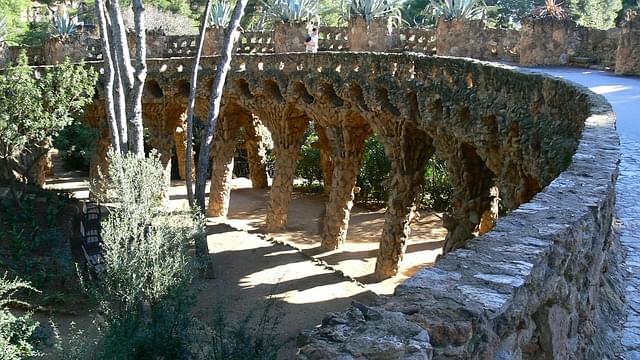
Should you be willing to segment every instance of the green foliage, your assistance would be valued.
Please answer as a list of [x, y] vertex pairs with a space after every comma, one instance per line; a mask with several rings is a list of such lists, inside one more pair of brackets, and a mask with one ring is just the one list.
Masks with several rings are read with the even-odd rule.
[[372, 201], [383, 202], [387, 200], [388, 194], [388, 181], [391, 171], [391, 162], [385, 154], [383, 144], [373, 137], [366, 140], [363, 165], [357, 179], [357, 183], [361, 190], [357, 195], [358, 201]]
[[53, 19], [50, 33], [52, 37], [63, 39], [68, 39], [73, 36], [77, 33], [76, 27], [76, 23], [66, 12], [61, 15], [55, 15]]
[[[0, 168], [10, 169], [26, 177], [33, 163], [42, 155], [54, 136], [73, 121], [73, 114], [81, 111], [91, 100], [94, 93], [94, 86], [98, 75], [93, 69], [75, 65], [71, 65], [68, 61], [61, 65], [50, 68], [43, 74], [34, 74], [32, 69], [28, 67], [26, 54], [20, 53], [17, 65], [8, 67], [0, 77], [0, 134]], [[23, 160], [26, 153], [31, 155], [32, 161], [25, 164]]]
[[623, 4], [622, 0], [569, 0], [568, 5], [570, 12], [579, 25], [601, 29], [606, 29], [615, 27], [616, 23], [615, 22], [619, 12], [623, 8]]
[[453, 194], [453, 189], [446, 168], [446, 162], [435, 157], [432, 157], [428, 162], [425, 168], [424, 181], [423, 189], [421, 199], [421, 204], [423, 205], [439, 211], [446, 211], [450, 209], [451, 203], [451, 197]]
[[11, 44], [16, 44], [15, 38], [28, 29], [28, 24], [23, 15], [28, 9], [32, 2], [31, 0], [0, 0], [0, 13], [5, 21], [6, 23], [6, 41]]
[[372, 22], [374, 19], [383, 18], [389, 18], [393, 22], [397, 24], [401, 23], [402, 16], [401, 12], [405, 4], [406, 0], [349, 0], [349, 5], [347, 9], [348, 13], [346, 18], [352, 18], [361, 17], [368, 23]]
[[296, 176], [305, 180], [308, 186], [311, 186], [314, 182], [322, 180], [323, 176], [320, 159], [320, 150], [315, 146], [318, 141], [318, 135], [312, 130], [308, 130], [305, 136], [305, 141], [301, 149], [300, 156], [297, 165]]
[[233, 7], [231, 3], [225, 0], [221, 0], [212, 4], [209, 21], [209, 26], [221, 27], [222, 28], [226, 27], [230, 22], [233, 10]]
[[55, 148], [59, 150], [59, 153], [64, 163], [66, 168], [75, 170], [77, 169], [88, 170], [90, 165], [90, 161], [95, 152], [95, 143], [98, 137], [98, 131], [81, 121], [74, 121], [68, 126], [61, 130], [59, 134], [53, 139], [53, 144]]
[[99, 199], [116, 203], [102, 224], [102, 232], [105, 267], [102, 283], [97, 292], [105, 320], [97, 350], [98, 359], [164, 358], [169, 359], [188, 358], [190, 340], [187, 336], [191, 323], [189, 312], [194, 296], [191, 289], [195, 264], [188, 252], [196, 239], [204, 235], [204, 222], [202, 217], [190, 212], [171, 212], [164, 209], [162, 195], [164, 184], [163, 167], [156, 152], [152, 152], [148, 158], [139, 158], [129, 154], [125, 155], [109, 152], [110, 164], [108, 174], [92, 185], [92, 189], [102, 191]]
[[431, 0], [431, 5], [435, 11], [436, 15], [447, 20], [475, 20], [484, 18], [486, 13], [487, 9], [482, 0]]
[[274, 21], [281, 21], [285, 23], [293, 23], [309, 21], [320, 14], [319, 0], [265, 0], [263, 3], [267, 16], [271, 18]]
[[25, 305], [27, 304], [14, 298], [16, 292], [26, 290], [37, 291], [30, 284], [17, 278], [13, 280], [8, 280], [6, 273], [0, 280], [0, 348], [1, 350], [0, 359], [5, 360], [19, 360], [40, 355], [34, 344], [34, 333], [39, 325], [37, 321], [33, 320], [30, 313], [20, 316], [15, 316], [9, 311], [7, 307], [12, 304], [18, 304]]

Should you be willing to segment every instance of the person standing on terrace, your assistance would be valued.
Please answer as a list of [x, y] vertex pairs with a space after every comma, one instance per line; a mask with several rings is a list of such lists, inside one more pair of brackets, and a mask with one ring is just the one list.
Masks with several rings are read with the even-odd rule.
[[309, 53], [313, 53], [317, 52], [318, 48], [318, 28], [314, 27], [311, 32], [306, 38], [305, 40], [306, 52]]

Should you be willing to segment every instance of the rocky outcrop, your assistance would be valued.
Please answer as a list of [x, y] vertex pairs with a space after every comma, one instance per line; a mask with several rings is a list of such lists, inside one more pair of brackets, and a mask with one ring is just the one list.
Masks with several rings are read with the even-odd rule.
[[640, 75], [640, 14], [630, 12], [627, 17], [621, 28], [620, 40], [618, 46], [616, 58], [616, 65], [615, 70], [616, 74], [635, 75]]

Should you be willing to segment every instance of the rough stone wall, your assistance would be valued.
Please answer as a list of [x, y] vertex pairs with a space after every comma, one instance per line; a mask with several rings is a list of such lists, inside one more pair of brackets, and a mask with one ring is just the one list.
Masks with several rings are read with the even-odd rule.
[[304, 52], [306, 48], [304, 42], [310, 30], [309, 26], [306, 22], [302, 23], [285, 23], [279, 22], [274, 25], [273, 37], [274, 41], [274, 48], [276, 53], [297, 52]]
[[448, 56], [468, 57], [485, 60], [490, 60], [513, 61], [517, 59], [518, 53], [519, 32], [514, 30], [500, 29], [491, 29], [487, 28], [483, 21], [449, 21], [441, 19], [438, 23], [436, 34], [437, 55]]
[[390, 25], [387, 19], [375, 19], [368, 24], [360, 17], [350, 19], [348, 34], [348, 47], [350, 51], [374, 51], [381, 52], [390, 50], [398, 46], [399, 38]]
[[555, 18], [548, 17], [538, 19], [528, 18], [523, 21], [519, 46], [520, 50], [520, 64], [532, 66], [539, 65], [563, 65], [568, 64], [571, 56], [575, 55], [576, 51], [580, 45], [580, 40], [578, 31], [578, 27], [574, 22], [569, 20], [565, 21], [557, 20]]
[[615, 68], [616, 60], [616, 54], [620, 37], [621, 30], [617, 28], [606, 30], [592, 29], [594, 28], [579, 27], [577, 31], [580, 41], [574, 55], [569, 58], [570, 65], [586, 67], [593, 67], [603, 69], [611, 69]]
[[622, 26], [616, 58], [616, 65], [615, 70], [616, 74], [640, 75], [640, 14], [630, 14], [629, 17]]
[[400, 44], [402, 44], [402, 50], [406, 51], [423, 53], [429, 55], [436, 55], [436, 31], [432, 29], [416, 28], [400, 28], [395, 30], [398, 32]]

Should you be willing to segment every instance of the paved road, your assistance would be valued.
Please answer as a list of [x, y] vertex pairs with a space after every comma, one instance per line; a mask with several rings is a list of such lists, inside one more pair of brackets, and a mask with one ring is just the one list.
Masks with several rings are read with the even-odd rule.
[[617, 185], [617, 209], [618, 217], [622, 221], [621, 232], [621, 243], [627, 253], [623, 267], [627, 272], [625, 291], [627, 306], [627, 317], [623, 327], [623, 331], [621, 339], [623, 352], [620, 357], [625, 360], [640, 360], [640, 77], [621, 77], [605, 72], [581, 69], [551, 68], [533, 70], [561, 77], [579, 83], [606, 97], [611, 104], [617, 115], [617, 126], [621, 141], [622, 161], [620, 167], [620, 174]]

